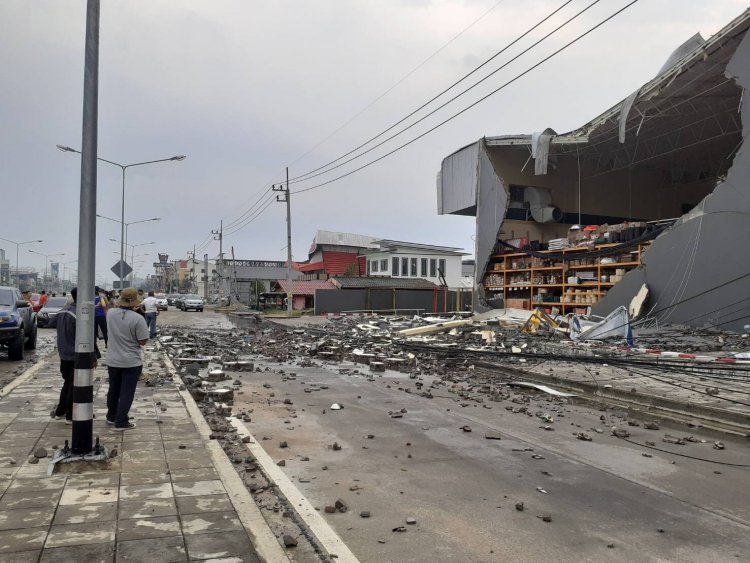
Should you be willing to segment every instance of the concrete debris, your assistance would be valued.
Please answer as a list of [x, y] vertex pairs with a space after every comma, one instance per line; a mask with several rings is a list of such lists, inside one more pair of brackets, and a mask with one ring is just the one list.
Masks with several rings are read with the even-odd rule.
[[503, 438], [502, 437], [499, 433], [495, 432], [486, 432], [485, 435], [485, 439], [492, 440], [500, 440]]
[[348, 508], [347, 504], [341, 499], [337, 499], [334, 504], [335, 508], [338, 512], [343, 513], [347, 512]]
[[611, 430], [611, 434], [616, 437], [621, 438], [629, 438], [631, 433], [627, 430], [614, 427]]
[[719, 450], [724, 450], [725, 448], [725, 447], [724, 443], [720, 441], [716, 441], [713, 445], [713, 448]]
[[524, 503], [522, 502], [517, 502], [515, 505], [515, 509], [518, 511], [524, 511]]
[[370, 511], [361, 511], [360, 513], [360, 517], [363, 518], [370, 518], [371, 514]]
[[651, 422], [647, 422], [643, 424], [643, 428], [649, 430], [659, 430], [660, 428], [659, 424], [657, 422], [653, 421]]
[[461, 429], [462, 431], [468, 433], [472, 431], [471, 427], [467, 425], [465, 425], [461, 427]]
[[592, 441], [592, 437], [590, 435], [583, 432], [578, 432], [580, 433], [575, 434], [577, 439], [579, 440], [586, 441]]
[[283, 542], [285, 547], [289, 548], [293, 547], [297, 547], [298, 543], [297, 539], [292, 536], [288, 534], [284, 534], [283, 537]]
[[330, 406], [330, 410], [340, 410], [343, 408], [340, 404], [336, 403], [334, 403]]
[[47, 451], [44, 447], [40, 447], [36, 449], [33, 456], [39, 459], [45, 458], [49, 455]]
[[407, 517], [406, 520], [406, 524], [411, 525], [416, 525], [417, 521], [416, 518], [412, 517]]

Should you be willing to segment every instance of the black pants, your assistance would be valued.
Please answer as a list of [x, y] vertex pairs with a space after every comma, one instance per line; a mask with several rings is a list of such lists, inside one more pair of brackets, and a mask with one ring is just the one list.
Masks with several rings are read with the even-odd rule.
[[115, 427], [125, 427], [128, 423], [128, 414], [133, 402], [134, 396], [139, 378], [142, 372], [143, 365], [135, 367], [123, 368], [108, 366], [109, 380], [109, 388], [107, 396], [107, 420], [114, 423]]
[[60, 370], [63, 380], [63, 385], [60, 392], [59, 401], [55, 411], [55, 416], [65, 416], [67, 420], [72, 420], [73, 391], [74, 385], [74, 360], [60, 360]]
[[97, 330], [101, 331], [102, 337], [105, 343], [105, 348], [108, 344], [108, 337], [106, 317], [104, 316], [95, 316], [95, 337]]

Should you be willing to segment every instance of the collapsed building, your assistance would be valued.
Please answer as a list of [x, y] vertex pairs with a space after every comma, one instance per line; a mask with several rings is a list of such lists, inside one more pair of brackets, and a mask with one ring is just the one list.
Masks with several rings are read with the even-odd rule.
[[643, 319], [738, 331], [750, 320], [750, 269], [743, 246], [750, 237], [750, 156], [742, 144], [750, 119], [742, 103], [744, 90], [750, 83], [750, 9], [707, 40], [696, 34], [669, 57], [657, 76], [610, 109], [578, 129], [561, 135], [549, 128], [540, 133], [485, 137], [444, 158], [437, 180], [438, 212], [476, 217], [475, 309], [480, 312], [497, 306], [545, 304], [563, 313], [585, 309], [602, 316], [623, 305], [628, 306], [638, 294], [647, 296], [639, 309]]

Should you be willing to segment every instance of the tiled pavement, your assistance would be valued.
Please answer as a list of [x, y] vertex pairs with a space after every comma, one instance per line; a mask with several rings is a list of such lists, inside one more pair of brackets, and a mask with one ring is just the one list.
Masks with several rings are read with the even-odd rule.
[[0, 400], [0, 562], [31, 562], [74, 561], [78, 563], [135, 561], [152, 563], [187, 561], [260, 561], [247, 534], [175, 385], [169, 378], [164, 386], [150, 387], [139, 384], [131, 414], [136, 420], [137, 428], [122, 433], [105, 424], [106, 368], [96, 369], [94, 433], [108, 449], [117, 448], [119, 454], [105, 463], [60, 465], [53, 476], [47, 477], [49, 457], [36, 464], [29, 463], [29, 456], [42, 446], [52, 455], [54, 446], [61, 447], [70, 436], [71, 426], [49, 418], [62, 382], [54, 355], [39, 371]]

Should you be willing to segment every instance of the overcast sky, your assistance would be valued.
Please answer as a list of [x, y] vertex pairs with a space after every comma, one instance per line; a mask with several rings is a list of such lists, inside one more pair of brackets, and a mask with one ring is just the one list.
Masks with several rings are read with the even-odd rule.
[[[161, 221], [131, 226], [129, 243], [158, 242], [136, 249], [138, 274], [152, 273], [157, 251], [181, 259], [224, 221], [228, 227], [223, 248], [242, 259], [286, 259], [285, 205], [275, 202], [243, 229], [235, 222], [290, 165], [292, 178], [328, 163], [388, 127], [487, 58], [565, 1], [527, 0], [266, 0], [102, 0], [99, 107], [99, 156], [125, 164], [186, 154], [188, 159], [131, 169], [126, 180], [126, 222], [161, 216]], [[697, 31], [708, 37], [748, 7], [743, 0], [641, 0], [602, 28], [457, 119], [396, 154], [328, 186], [292, 197], [293, 259], [304, 261], [316, 229], [343, 231], [393, 239], [462, 247], [473, 253], [473, 218], [437, 216], [435, 178], [443, 157], [485, 135], [529, 133], [550, 127], [561, 133], [576, 128], [618, 102], [655, 74], [672, 51]], [[80, 166], [79, 155], [57, 151], [56, 143], [80, 148], [85, 14], [85, 0], [0, 0], [0, 237], [17, 240], [44, 239], [43, 243], [21, 249], [21, 265], [44, 269], [44, 258], [27, 252], [66, 253], [61, 262], [77, 259]], [[602, 0], [588, 12], [472, 92], [385, 146], [332, 173], [291, 187], [299, 190], [344, 173], [422, 132], [509, 79], [626, 4], [628, 0]], [[97, 274], [112, 282], [110, 267], [118, 258], [119, 224], [100, 219], [97, 226]], [[120, 218], [120, 170], [104, 163], [99, 167], [98, 213]], [[574, 0], [548, 24], [486, 68], [492, 70], [592, 1]], [[439, 52], [335, 135], [327, 137], [442, 48]], [[217, 241], [197, 253], [218, 254]], [[16, 246], [0, 243], [14, 262]]]

